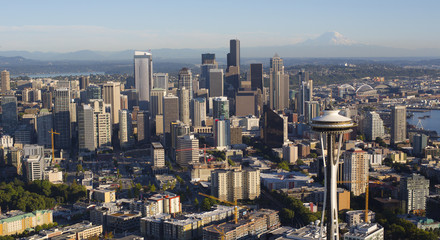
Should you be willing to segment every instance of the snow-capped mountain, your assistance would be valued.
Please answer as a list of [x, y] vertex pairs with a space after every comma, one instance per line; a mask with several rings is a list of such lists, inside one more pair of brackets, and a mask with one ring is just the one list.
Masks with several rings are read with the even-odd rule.
[[335, 46], [346, 46], [357, 45], [361, 43], [359, 43], [349, 39], [340, 33], [338, 32], [326, 32], [316, 38], [312, 39], [309, 39], [303, 42], [299, 43], [299, 45], [320, 46], [324, 46], [328, 45]]

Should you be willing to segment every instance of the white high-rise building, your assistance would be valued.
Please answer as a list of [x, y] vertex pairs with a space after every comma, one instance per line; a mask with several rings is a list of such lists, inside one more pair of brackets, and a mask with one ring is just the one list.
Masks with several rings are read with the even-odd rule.
[[184, 87], [189, 90], [190, 94], [189, 95], [191, 100], [193, 97], [193, 84], [192, 73], [190, 69], [186, 68], [182, 68], [179, 72], [178, 79], [178, 88], [181, 89]]
[[270, 108], [274, 110], [282, 110], [289, 106], [289, 75], [284, 73], [284, 69], [283, 60], [276, 54], [270, 61]]
[[217, 147], [226, 147], [230, 145], [230, 121], [228, 120], [223, 120], [215, 119], [214, 122], [214, 145]]
[[242, 170], [238, 169], [232, 170], [216, 170], [211, 173], [211, 191], [214, 196], [222, 200], [230, 201], [232, 202], [236, 200], [245, 199], [250, 199], [252, 200], [260, 196], [260, 170], [252, 169], [246, 169]]
[[196, 127], [199, 126], [203, 126], [205, 125], [206, 117], [206, 98], [202, 97], [198, 98], [194, 98], [192, 101], [191, 115], [192, 121], [192, 126]]
[[95, 147], [102, 148], [107, 146], [111, 146], [112, 133], [111, 112], [111, 108], [110, 104], [105, 104], [102, 99], [94, 99], [90, 101], [90, 105], [93, 107], [95, 120], [94, 119], [95, 127], [94, 125], [95, 137]]
[[121, 103], [120, 98], [121, 86], [119, 82], [108, 82], [104, 84], [103, 83], [102, 93], [104, 101], [104, 103], [112, 105], [111, 106], [112, 124], [115, 125], [119, 123], [119, 110], [121, 109], [120, 105]]
[[365, 135], [367, 140], [371, 141], [375, 141], [377, 137], [383, 138], [384, 134], [384, 125], [382, 119], [381, 119], [379, 114], [375, 112], [367, 112], [364, 122], [364, 129]]
[[355, 196], [359, 196], [360, 194], [365, 193], [368, 179], [369, 171], [369, 154], [361, 149], [356, 148], [344, 152], [343, 177], [343, 182], [352, 182], [350, 183], [344, 183], [348, 188]]
[[27, 157], [24, 161], [25, 168], [26, 170], [26, 174], [28, 181], [41, 180], [43, 180], [43, 173], [45, 166], [44, 162], [44, 158], [40, 155], [32, 155]]
[[135, 87], [138, 92], [139, 98], [139, 106], [140, 110], [149, 110], [150, 92], [153, 87], [153, 71], [152, 54], [149, 52], [135, 51], [134, 59], [134, 63], [135, 69], [134, 68], [135, 82]]
[[185, 87], [183, 87], [179, 89], [178, 88], [177, 92], [179, 100], [179, 119], [185, 124], [189, 125], [190, 123], [190, 90]]
[[152, 142], [151, 145], [151, 151], [150, 149], [151, 154], [151, 158], [154, 166], [157, 167], [164, 167], [165, 165], [165, 152], [163, 147], [161, 143], [159, 142]]
[[119, 111], [120, 122], [119, 123], [119, 139], [121, 148], [128, 148], [132, 146], [133, 145], [132, 126], [132, 121], [131, 114], [128, 110], [124, 109]]

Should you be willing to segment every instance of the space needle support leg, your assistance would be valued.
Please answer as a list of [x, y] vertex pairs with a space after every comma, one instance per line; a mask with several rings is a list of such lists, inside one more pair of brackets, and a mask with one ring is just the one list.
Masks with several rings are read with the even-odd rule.
[[[324, 170], [324, 189], [326, 190], [327, 188], [328, 183], [327, 180], [327, 168], [325, 154], [324, 150], [325, 150], [323, 138], [323, 134], [321, 132], [320, 134], [320, 138], [322, 154], [322, 158]], [[328, 203], [327, 202], [327, 192], [328, 191], [324, 191], [324, 199], [322, 213], [321, 220], [320, 237], [319, 239], [321, 240], [323, 236], [324, 222], [325, 211]]]
[[327, 211], [327, 240], [339, 240], [338, 218], [337, 197], [337, 174], [338, 164], [339, 160], [336, 158], [334, 150], [335, 144], [335, 140], [336, 134], [327, 134], [327, 150], [328, 154], [327, 167], [327, 179], [328, 177], [327, 192], [328, 202], [331, 204]]

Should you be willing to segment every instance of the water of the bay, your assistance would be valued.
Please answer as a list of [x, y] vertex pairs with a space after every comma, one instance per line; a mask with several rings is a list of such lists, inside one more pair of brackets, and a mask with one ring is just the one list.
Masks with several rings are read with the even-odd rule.
[[[414, 125], [415, 126], [417, 125], [419, 120], [420, 120], [422, 125], [425, 130], [433, 130], [437, 132], [437, 134], [440, 134], [440, 110], [430, 110], [432, 111], [422, 112], [413, 112], [414, 115], [411, 118], [407, 119], [408, 124]], [[430, 117], [425, 117], [425, 116], [429, 116]]]

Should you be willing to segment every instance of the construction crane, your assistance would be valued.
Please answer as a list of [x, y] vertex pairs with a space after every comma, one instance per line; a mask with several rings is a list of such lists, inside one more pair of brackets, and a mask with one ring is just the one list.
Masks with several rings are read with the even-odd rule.
[[60, 135], [60, 133], [53, 131], [52, 127], [50, 132], [49, 130], [49, 132], [51, 135], [52, 151], [52, 157], [51, 164], [52, 166], [52, 162], [54, 161], [54, 134]]
[[352, 184], [355, 183], [362, 184], [366, 184], [365, 197], [365, 208], [364, 219], [365, 223], [368, 223], [368, 217], [369, 209], [368, 211], [369, 197], [369, 179], [368, 176], [366, 181], [339, 181], [336, 183], [348, 183]]
[[202, 196], [204, 196], [215, 200], [229, 204], [234, 206], [234, 219], [236, 225], [238, 222], [238, 207], [237, 200], [236, 200], [233, 202], [231, 202], [217, 198], [213, 196], [209, 195], [199, 192], [198, 194]]
[[221, 231], [220, 231], [217, 227], [213, 226], [213, 229], [217, 231], [221, 236], [221, 240], [225, 240], [225, 233], [223, 227]]
[[177, 149], [176, 152], [183, 151], [188, 151], [199, 150], [203, 150], [204, 152], [204, 161], [205, 165], [207, 163], [206, 160], [206, 150], [209, 149], [216, 149], [215, 147], [211, 147], [207, 148], [205, 143], [203, 148], [193, 148], [181, 149]]

